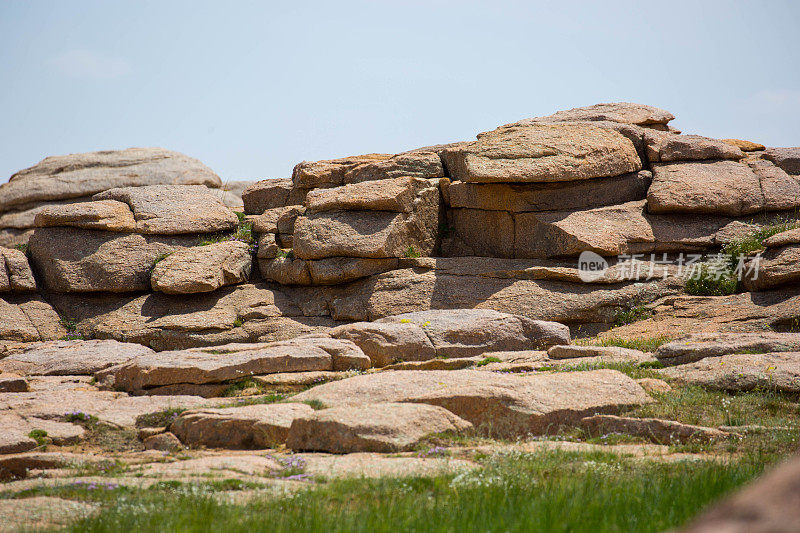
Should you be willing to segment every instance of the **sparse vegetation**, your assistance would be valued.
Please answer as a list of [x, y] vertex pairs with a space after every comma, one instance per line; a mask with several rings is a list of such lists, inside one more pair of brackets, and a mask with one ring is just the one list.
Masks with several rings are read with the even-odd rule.
[[28, 433], [28, 437], [36, 441], [37, 445], [41, 447], [45, 446], [51, 442], [51, 440], [48, 436], [47, 431], [40, 429], [33, 429]]
[[612, 326], [617, 327], [630, 324], [639, 321], [647, 319], [653, 315], [652, 310], [642, 305], [637, 305], [633, 307], [621, 310], [616, 314]]
[[312, 409], [316, 410], [320, 410], [325, 409], [328, 407], [321, 401], [316, 399], [312, 399], [310, 400], [306, 400], [302, 402], [309, 406], [313, 408]]
[[575, 340], [575, 344], [586, 346], [601, 346], [605, 347], [610, 346], [639, 350], [645, 352], [653, 352], [662, 345], [673, 340], [673, 337], [665, 335], [660, 335], [655, 337], [641, 338], [601, 337], [584, 338]]
[[26, 243], [22, 243], [14, 246], [14, 249], [18, 250], [26, 254], [27, 254], [28, 250], [28, 244]]
[[740, 257], [747, 257], [759, 251], [764, 249], [764, 241], [774, 235], [800, 227], [800, 221], [796, 216], [792, 218], [786, 217], [766, 226], [760, 228], [746, 237], [732, 241], [724, 246], [722, 251], [729, 259], [731, 268], [735, 269], [739, 261]]
[[167, 426], [179, 416], [179, 415], [187, 409], [181, 408], [170, 408], [153, 413], [138, 416], [136, 420], [136, 427], [163, 427]]
[[280, 249], [277, 253], [276, 257], [280, 258], [284, 258], [292, 260], [296, 259], [295, 258], [294, 253], [292, 249], [286, 250]]
[[497, 357], [493, 356], [489, 356], [476, 363], [476, 366], [480, 367], [481, 366], [485, 366], [491, 363], [497, 363], [502, 361]]
[[407, 258], [417, 258], [421, 257], [421, 253], [414, 248], [413, 246], [410, 246], [405, 250], [404, 255]]
[[246, 219], [246, 215], [242, 212], [235, 212], [239, 221], [237, 228], [234, 232], [223, 232], [211, 236], [207, 236], [201, 240], [197, 242], [196, 246], [205, 246], [226, 241], [238, 241], [246, 243], [250, 245], [252, 250], [256, 245], [252, 232], [252, 223]]
[[686, 280], [685, 289], [688, 294], [696, 296], [721, 296], [730, 295], [736, 293], [739, 286], [739, 282], [733, 271], [729, 267], [727, 263], [712, 263], [700, 264], [693, 274]]

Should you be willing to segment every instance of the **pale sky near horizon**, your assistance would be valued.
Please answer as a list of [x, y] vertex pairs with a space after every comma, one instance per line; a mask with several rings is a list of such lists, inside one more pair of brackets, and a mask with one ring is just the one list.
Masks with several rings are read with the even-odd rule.
[[515, 120], [599, 102], [632, 101], [663, 107], [677, 116], [673, 124], [687, 133], [749, 139], [773, 146], [800, 146], [800, 31], [800, 2], [780, 1], [560, 2], [454, 1], [221, 2], [193, 1], [0, 1], [0, 181], [50, 155], [139, 146], [163, 146], [203, 160], [225, 180], [288, 177], [297, 162], [373, 152], [397, 152], [425, 145], [472, 139], [475, 134]]

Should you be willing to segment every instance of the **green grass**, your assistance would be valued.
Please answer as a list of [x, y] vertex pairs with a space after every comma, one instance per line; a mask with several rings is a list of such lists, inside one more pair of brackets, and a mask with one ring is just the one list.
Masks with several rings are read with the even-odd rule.
[[644, 338], [632, 338], [632, 339], [617, 337], [598, 337], [578, 339], [574, 342], [578, 345], [589, 346], [618, 347], [637, 350], [645, 352], [654, 352], [658, 347], [675, 339], [666, 335], [660, 335], [660, 336]]
[[437, 531], [556, 531], [587, 532], [624, 531], [653, 532], [681, 526], [708, 504], [757, 476], [764, 466], [757, 460], [743, 460], [729, 463], [697, 462], [663, 463], [636, 461], [602, 453], [582, 454], [559, 452], [529, 454], [507, 453], [486, 457], [483, 468], [473, 472], [427, 478], [362, 479], [334, 480], [287, 497], [265, 496], [246, 505], [235, 505], [213, 498], [213, 490], [190, 490], [179, 485], [135, 492], [130, 489], [99, 490], [74, 493], [77, 498], [101, 501], [107, 506], [95, 516], [77, 522], [69, 530], [82, 532], [157, 531], [295, 532], [300, 531], [351, 532]]
[[413, 246], [409, 246], [405, 251], [404, 254], [406, 258], [417, 258], [421, 257], [421, 253], [414, 248]]
[[639, 321], [647, 319], [652, 317], [653, 311], [642, 305], [638, 305], [630, 308], [619, 311], [615, 316], [611, 327], [617, 327], [630, 324]]
[[48, 435], [46, 430], [39, 429], [33, 429], [28, 433], [28, 437], [36, 441], [38, 446], [45, 446], [51, 442], [51, 440]]
[[721, 296], [730, 295], [736, 293], [739, 287], [739, 281], [727, 264], [710, 266], [712, 264], [700, 264], [697, 269], [685, 282], [685, 290], [688, 294], [696, 296]]
[[228, 407], [237, 407], [251, 405], [257, 405], [277, 403], [282, 402], [290, 396], [289, 394], [277, 393], [270, 393], [262, 396], [255, 396], [241, 397], [230, 403], [218, 406], [219, 408]]
[[497, 357], [493, 356], [489, 356], [476, 363], [476, 366], [481, 367], [481, 366], [485, 366], [491, 363], [497, 363], [502, 361]]
[[722, 252], [729, 257], [731, 268], [735, 268], [738, 263], [740, 257], [746, 257], [764, 248], [764, 241], [774, 235], [800, 227], [800, 223], [795, 215], [794, 219], [789, 217], [758, 229], [746, 237], [732, 241], [723, 247]]
[[187, 409], [184, 408], [170, 408], [153, 413], [138, 416], [136, 420], [136, 427], [165, 427]]
[[317, 399], [312, 399], [310, 400], [306, 400], [302, 402], [311, 407], [315, 410], [322, 410], [327, 408], [327, 406], [321, 401]]
[[234, 232], [222, 232], [205, 238], [197, 242], [196, 246], [205, 246], [225, 241], [240, 241], [254, 246], [255, 240], [252, 233], [252, 223], [246, 220], [244, 212], [235, 212], [239, 220], [239, 224]]
[[567, 372], [587, 371], [605, 369], [616, 370], [625, 374], [634, 379], [649, 378], [661, 378], [661, 375], [654, 370], [654, 368], [660, 368], [652, 363], [612, 362], [587, 362], [568, 365], [540, 367], [537, 371]]

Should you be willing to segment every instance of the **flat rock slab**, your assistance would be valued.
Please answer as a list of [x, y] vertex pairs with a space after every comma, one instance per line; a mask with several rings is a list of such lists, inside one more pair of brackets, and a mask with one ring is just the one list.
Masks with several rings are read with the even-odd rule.
[[566, 181], [615, 176], [641, 170], [642, 164], [633, 144], [619, 133], [584, 124], [553, 124], [535, 123], [527, 126], [505, 127], [479, 135], [478, 140], [470, 144], [443, 150], [442, 156], [451, 175], [458, 180], [477, 183], [542, 182]]
[[399, 178], [361, 182], [333, 188], [316, 189], [309, 192], [305, 204], [309, 213], [340, 210], [363, 211], [411, 212], [415, 209], [414, 202], [422, 190], [437, 186], [437, 182], [419, 178], [401, 177]]
[[75, 468], [98, 461], [97, 456], [60, 452], [25, 452], [27, 453], [10, 454], [0, 456], [0, 480], [5, 481], [12, 479], [22, 479], [28, 476], [29, 470], [52, 470], [70, 467]]
[[139, 357], [127, 363], [95, 374], [99, 381], [130, 392], [168, 385], [220, 383], [259, 374], [313, 371], [335, 371], [370, 368], [370, 360], [356, 345], [349, 341], [320, 337], [306, 337], [283, 342], [254, 344], [231, 344], [209, 348], [198, 348], [180, 351], [164, 352]]
[[291, 179], [287, 178], [285, 179], [271, 179], [259, 181], [250, 185], [243, 190], [241, 195], [244, 207], [244, 212], [248, 215], [261, 215], [265, 210], [289, 205], [289, 196], [293, 186]]
[[290, 427], [287, 444], [290, 449], [301, 451], [322, 451], [335, 453], [378, 452], [388, 453], [409, 450], [426, 437], [442, 433], [457, 433], [473, 429], [472, 424], [460, 418], [446, 409], [433, 405], [397, 403], [378, 403], [374, 404], [325, 409], [295, 419]]
[[434, 348], [436, 357], [467, 357], [491, 351], [531, 350], [569, 342], [570, 335], [568, 326], [554, 322], [533, 320], [524, 316], [504, 313], [488, 309], [453, 309], [421, 311], [390, 316], [378, 320], [375, 324], [386, 324], [417, 327], [427, 336]]
[[627, 407], [649, 403], [653, 401], [635, 381], [616, 371], [604, 370], [524, 376], [509, 375], [473, 370], [450, 371], [397, 371], [368, 374], [318, 386], [293, 397], [293, 401], [316, 400], [329, 407], [350, 406], [390, 402], [412, 402], [441, 406], [471, 423], [479, 430], [494, 435], [544, 434], [588, 416], [600, 413], [612, 413]]
[[791, 175], [800, 176], [800, 147], [793, 147], [789, 148], [771, 148], [767, 149], [764, 155], [765, 159], [772, 161], [784, 171]]
[[[766, 251], [757, 263], [757, 277], [747, 275], [744, 279], [745, 288], [751, 291], [759, 291], [796, 283], [800, 278], [800, 244], [793, 244], [778, 248], [771, 248]], [[755, 271], [756, 264], [754, 259], [746, 267]]]
[[73, 341], [51, 341], [32, 344], [22, 351], [0, 360], [0, 371], [13, 372], [25, 375], [51, 376], [78, 375], [92, 375], [96, 372], [112, 366], [124, 363], [136, 357], [148, 354], [155, 354], [153, 350], [138, 344], [120, 342], [112, 340], [75, 340]]
[[[12, 373], [0, 371], [0, 393], [7, 392], [27, 392], [29, 389], [29, 383], [24, 377]], [[0, 364], [3, 362], [1, 359]]]
[[92, 514], [99, 509], [97, 504], [76, 501], [47, 496], [35, 496], [30, 498], [0, 500], [0, 515], [3, 519], [0, 523], [0, 533], [10, 533], [25, 530], [40, 530], [65, 527]]
[[238, 224], [238, 219], [234, 212], [221, 201], [216, 194], [204, 186], [151, 185], [153, 186], [116, 188], [94, 195], [93, 200], [114, 200], [128, 205], [136, 222], [136, 231], [140, 233], [165, 235], [178, 234], [191, 234], [212, 233], [233, 230]]
[[755, 354], [738, 354], [710, 357], [691, 363], [674, 366], [658, 371], [665, 376], [682, 382], [719, 390], [734, 392], [764, 389], [793, 393], [800, 392], [800, 351], [790, 352]]
[[338, 159], [299, 163], [294, 169], [292, 178], [295, 187], [302, 189], [310, 189], [320, 187], [326, 188], [361, 182], [396, 178], [400, 177], [435, 178], [444, 176], [444, 171], [438, 153], [420, 150], [418, 151], [395, 155], [387, 154], [369, 154]]
[[3, 429], [0, 439], [0, 454], [6, 454], [26, 452], [34, 449], [40, 445], [31, 435], [33, 431], [39, 432], [42, 438], [46, 438], [51, 442], [58, 445], [75, 443], [81, 439], [85, 432], [84, 428], [74, 424], [30, 416], [23, 416], [5, 411], [0, 411], [0, 425]]
[[670, 444], [692, 442], [708, 442], [726, 437], [726, 433], [717, 429], [680, 423], [675, 421], [652, 418], [641, 418], [623, 417], [612, 415], [597, 415], [582, 419], [579, 424], [594, 437], [611, 433], [621, 433], [645, 438], [656, 444]]
[[551, 115], [526, 120], [530, 122], [562, 122], [585, 121], [608, 121], [647, 127], [665, 126], [669, 122], [675, 118], [670, 112], [656, 107], [641, 104], [624, 102], [615, 102], [611, 103], [605, 103], [559, 111]]
[[36, 165], [12, 175], [9, 182], [0, 186], [0, 211], [17, 206], [37, 202], [89, 196], [116, 187], [140, 186], [161, 184], [221, 186], [220, 178], [199, 161], [179, 153], [159, 148], [131, 148], [125, 150], [96, 152], [47, 157]]
[[571, 345], [558, 345], [550, 347], [547, 351], [548, 357], [552, 359], [571, 359], [589, 357], [613, 357], [617, 359], [623, 359], [628, 358], [633, 361], [640, 361], [645, 354], [641, 351], [612, 346], [593, 346]]
[[43, 207], [36, 215], [35, 222], [36, 227], [73, 227], [87, 229], [95, 229], [108, 231], [135, 232], [138, 227], [132, 211], [126, 203], [114, 200], [99, 200], [64, 204], [56, 204]]
[[6, 298], [0, 297], [0, 339], [11, 341], [15, 343], [48, 340], [59, 338], [67, 333], [58, 314], [50, 304], [46, 302], [38, 295], [13, 295]]
[[450, 458], [428, 457], [390, 457], [376, 453], [350, 453], [343, 455], [330, 455], [319, 453], [298, 453], [296, 457], [301, 457], [305, 462], [305, 473], [312, 476], [323, 476], [327, 478], [368, 478], [447, 475], [472, 470], [479, 467], [476, 463], [464, 460]]
[[657, 349], [654, 356], [665, 365], [676, 365], [694, 362], [709, 357], [715, 357], [733, 354], [746, 354], [776, 352], [800, 351], [800, 333], [779, 333], [766, 331], [758, 333], [723, 333], [693, 334], [664, 344]]
[[681, 531], [687, 533], [716, 533], [720, 532], [739, 533], [762, 532], [790, 532], [800, 530], [800, 508], [797, 504], [797, 481], [800, 477], [800, 458], [795, 457], [779, 465], [747, 486], [700, 515]]
[[0, 417], [13, 414], [27, 419], [60, 420], [72, 413], [82, 413], [96, 417], [102, 422], [121, 427], [133, 427], [139, 416], [177, 408], [187, 409], [207, 406], [214, 401], [195, 396], [147, 396], [133, 397], [117, 392], [64, 390], [55, 394], [49, 391], [44, 391], [21, 393], [7, 393], [0, 395]]
[[207, 478], [211, 475], [224, 478], [240, 478], [244, 476], [268, 476], [282, 470], [283, 466], [279, 461], [272, 457], [259, 455], [214, 455], [170, 462], [144, 464], [131, 470], [145, 476], [152, 476], [165, 477], [184, 476], [202, 478]]
[[800, 244], [800, 227], [797, 228], [781, 232], [765, 240], [763, 244], [768, 248], [777, 248], [791, 244]]
[[270, 374], [253, 376], [251, 380], [270, 389], [279, 390], [289, 390], [302, 389], [308, 386], [315, 385], [347, 378], [352, 377], [353, 373], [346, 371], [342, 372], [326, 371], [310, 371], [306, 372], [291, 372]]
[[153, 290], [171, 294], [189, 294], [213, 291], [223, 286], [246, 282], [252, 270], [252, 256], [248, 243], [237, 241], [225, 241], [216, 243], [180, 250], [157, 262], [152, 270], [151, 285]]
[[605, 352], [598, 351], [599, 355], [584, 356], [560, 359], [555, 359], [548, 356], [547, 352], [539, 351], [493, 352], [484, 353], [484, 361], [498, 359], [500, 360], [479, 366], [479, 370], [494, 372], [521, 372], [563, 370], [587, 370], [592, 369], [599, 365], [614, 364], [631, 364], [635, 365], [655, 363], [659, 361], [650, 354], [634, 350], [617, 351], [613, 349]]
[[648, 158], [651, 162], [664, 162], [698, 160], [720, 160], [727, 159], [738, 160], [744, 158], [744, 154], [740, 148], [726, 141], [695, 135], [680, 135], [669, 132], [647, 131], [644, 137]]
[[185, 444], [191, 446], [204, 446], [214, 448], [243, 449], [256, 449], [273, 448], [285, 443], [293, 420], [299, 417], [312, 415], [314, 411], [310, 406], [300, 403], [276, 403], [263, 405], [254, 405], [216, 409], [193, 410], [184, 412], [170, 424], [169, 430]]

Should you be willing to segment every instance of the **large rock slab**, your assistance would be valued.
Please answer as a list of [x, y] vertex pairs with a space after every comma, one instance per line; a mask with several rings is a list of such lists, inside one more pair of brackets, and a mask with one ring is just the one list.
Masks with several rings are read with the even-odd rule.
[[323, 451], [335, 453], [378, 452], [388, 453], [409, 450], [426, 437], [444, 433], [457, 433], [472, 429], [473, 425], [441, 407], [423, 404], [379, 403], [378, 404], [326, 409], [296, 419], [292, 422], [287, 442], [289, 448], [300, 451]]
[[8, 183], [0, 185], [0, 211], [16, 206], [37, 202], [89, 196], [112, 188], [166, 184], [173, 185], [203, 185], [211, 187], [220, 187], [221, 179], [199, 161], [179, 153], [159, 148], [131, 148], [126, 150], [97, 152], [47, 157], [36, 165], [13, 174]]
[[62, 376], [67, 375], [92, 375], [96, 372], [115, 365], [121, 364], [141, 355], [154, 354], [153, 350], [139, 344], [123, 343], [112, 340], [73, 340], [71, 341], [54, 341], [35, 343], [18, 352], [0, 360], [0, 370], [26, 375]]
[[209, 348], [199, 348], [141, 356], [126, 363], [97, 373], [98, 380], [118, 389], [133, 392], [167, 385], [221, 383], [254, 375], [284, 372], [319, 371], [362, 369], [370, 367], [370, 359], [352, 342], [324, 337], [307, 337], [283, 342], [256, 344], [232, 344]]
[[613, 131], [582, 124], [532, 124], [524, 127], [506, 127], [479, 135], [478, 140], [469, 145], [445, 150], [442, 155], [451, 177], [462, 181], [480, 183], [519, 183], [569, 181], [620, 175], [641, 170], [642, 164], [633, 144], [623, 136]]
[[284, 206], [288, 204], [289, 196], [293, 186], [291, 178], [286, 179], [270, 179], [259, 181], [249, 186], [242, 191], [241, 196], [243, 201], [245, 214], [252, 215], [261, 215], [265, 210]]
[[705, 358], [696, 362], [670, 367], [660, 371], [666, 376], [687, 383], [714, 389], [736, 392], [757, 389], [775, 390], [792, 393], [800, 392], [800, 351], [758, 354], [736, 354]]
[[668, 132], [648, 131], [644, 136], [648, 158], [651, 163], [696, 160], [714, 160], [729, 159], [738, 160], [744, 158], [744, 154], [741, 149], [725, 141], [694, 135], [678, 135]]
[[724, 438], [727, 434], [719, 429], [685, 424], [676, 421], [650, 418], [641, 418], [623, 417], [612, 415], [597, 415], [580, 420], [580, 425], [592, 435], [597, 436], [612, 433], [621, 433], [645, 438], [657, 444], [670, 444], [692, 442], [707, 442]]
[[157, 260], [169, 254], [196, 244], [196, 238], [191, 236], [164, 236], [85, 230], [73, 228], [38, 228], [30, 240], [29, 249], [33, 262], [41, 274], [44, 285], [49, 291], [64, 292], [91, 292], [95, 291], [118, 292], [147, 291], [151, 289], [150, 274]]
[[746, 275], [743, 281], [746, 288], [751, 291], [768, 289], [795, 283], [800, 280], [800, 243], [777, 248], [770, 248], [761, 256], [756, 265], [754, 260], [748, 267], [748, 271], [753, 269], [754, 275]]
[[109, 231], [134, 232], [137, 228], [137, 223], [128, 204], [115, 200], [99, 200], [57, 205], [44, 206], [36, 215], [35, 222], [36, 227], [73, 227], [85, 229], [96, 229]]
[[721, 502], [712, 506], [710, 510], [704, 512], [681, 531], [685, 533], [749, 533], [790, 532], [800, 530], [800, 506], [797, 505], [798, 495], [797, 483], [800, 478], [800, 458], [795, 456]]
[[27, 258], [24, 253], [19, 250], [0, 247], [0, 292], [24, 292], [36, 290], [36, 282]]
[[13, 392], [27, 392], [29, 389], [29, 383], [25, 378], [16, 374], [0, 370], [0, 393]]
[[373, 211], [403, 212], [407, 213], [413, 211], [415, 202], [422, 190], [437, 186], [436, 182], [420, 178], [399, 177], [400, 178], [371, 181], [366, 181], [328, 189], [317, 189], [309, 192], [305, 203], [309, 213], [343, 210], [362, 211], [362, 210]]
[[642, 351], [613, 346], [595, 346], [573, 345], [557, 345], [550, 347], [547, 351], [548, 358], [559, 360], [564, 360], [590, 358], [613, 358], [616, 360], [625, 360], [638, 361], [646, 356]]
[[747, 164], [731, 161], [714, 161], [712, 162], [688, 162], [654, 165], [653, 181], [648, 193], [648, 211], [652, 213], [684, 212], [689, 213], [708, 213], [738, 216], [757, 212], [765, 208], [764, 197], [758, 177]]
[[768, 331], [756, 333], [706, 333], [692, 334], [664, 344], [657, 349], [654, 355], [665, 365], [674, 365], [690, 363], [709, 357], [715, 357], [732, 354], [737, 354], [800, 351], [800, 333], [779, 333]]
[[665, 110], [653, 106], [624, 102], [614, 102], [612, 103], [605, 103], [559, 111], [551, 115], [533, 119], [529, 121], [550, 122], [599, 121], [608, 121], [647, 127], [665, 126], [669, 122], [674, 119], [674, 115]]
[[292, 423], [296, 418], [311, 415], [314, 411], [310, 406], [300, 403], [275, 403], [277, 404], [255, 405], [217, 409], [206, 409], [185, 411], [169, 425], [169, 430], [185, 444], [191, 446], [203, 446], [213, 448], [244, 449], [254, 449], [273, 448], [285, 443]]
[[300, 163], [294, 167], [292, 179], [295, 187], [305, 189], [334, 187], [347, 184], [401, 177], [436, 178], [445, 176], [439, 154], [433, 152], [416, 151], [397, 155], [381, 154], [370, 154], [339, 159]]
[[411, 325], [419, 327], [430, 340], [435, 350], [436, 357], [467, 357], [491, 351], [507, 351], [545, 348], [558, 344], [568, 343], [570, 338], [569, 327], [559, 323], [535, 320], [523, 316], [504, 313], [488, 309], [454, 309], [421, 311], [391, 316], [380, 319], [376, 323]]
[[464, 208], [481, 210], [519, 212], [550, 211], [559, 211], [590, 208], [618, 204], [645, 199], [652, 177], [648, 170], [607, 178], [564, 183], [520, 184], [488, 183], [484, 184], [460, 182], [455, 182], [449, 185], [449, 195], [450, 205], [452, 209]]
[[[3, 427], [3, 436], [0, 436], [0, 454], [20, 453], [32, 450], [39, 446], [38, 442], [29, 435], [34, 431], [46, 433], [45, 437], [54, 444], [59, 445], [72, 444], [82, 439], [85, 433], [85, 429], [78, 425], [67, 422], [63, 422], [42, 417], [22, 416], [13, 412], [0, 411], [0, 427]], [[3, 399], [17, 393], [9, 393], [2, 396]]]
[[441, 406], [473, 424], [477, 429], [492, 435], [513, 436], [554, 432], [585, 417], [600, 413], [613, 414], [621, 409], [653, 401], [635, 381], [616, 371], [605, 370], [521, 376], [471, 370], [433, 371], [391, 371], [362, 375], [318, 386], [293, 397], [294, 401], [316, 400], [329, 407], [368, 405], [385, 402], [422, 403]]
[[353, 341], [370, 358], [373, 367], [381, 367], [403, 361], [421, 361], [433, 359], [437, 354], [435, 346], [422, 327], [409, 322], [404, 323], [358, 322], [337, 327], [330, 331], [331, 337]]
[[750, 158], [746, 161], [759, 179], [764, 199], [764, 209], [770, 211], [790, 210], [800, 206], [800, 179], [790, 175], [780, 168], [767, 160]]
[[789, 244], [800, 244], [800, 227], [781, 232], [770, 237], [763, 242], [764, 246], [768, 248], [776, 248], [788, 245]]
[[92, 503], [77, 501], [49, 496], [34, 496], [22, 499], [8, 499], [0, 502], [0, 516], [3, 516], [3, 522], [0, 526], [0, 532], [7, 533], [29, 529], [40, 530], [66, 528], [82, 519], [90, 516], [98, 510], [98, 505]]
[[252, 268], [252, 257], [249, 244], [239, 241], [225, 241], [216, 243], [180, 250], [157, 262], [151, 273], [151, 285], [153, 290], [171, 294], [190, 294], [214, 291], [223, 286], [245, 282], [249, 278]]
[[405, 257], [411, 255], [432, 255], [437, 246], [439, 226], [439, 190], [435, 187], [428, 187], [419, 193], [414, 203], [414, 210], [410, 213], [398, 213], [382, 211], [335, 211], [318, 213], [298, 218], [295, 224], [293, 244], [295, 256], [302, 259], [320, 259], [328, 257], [353, 257], [378, 258]]
[[764, 153], [763, 157], [771, 161], [776, 165], [789, 174], [795, 176], [800, 176], [800, 147], [793, 147], [789, 148], [768, 148]]
[[151, 185], [142, 187], [126, 187], [107, 190], [94, 196], [94, 200], [113, 200], [125, 203], [129, 206], [136, 221], [137, 232], [162, 235], [183, 234], [212, 233], [233, 230], [238, 224], [238, 216], [222, 202], [214, 193], [204, 186]]

